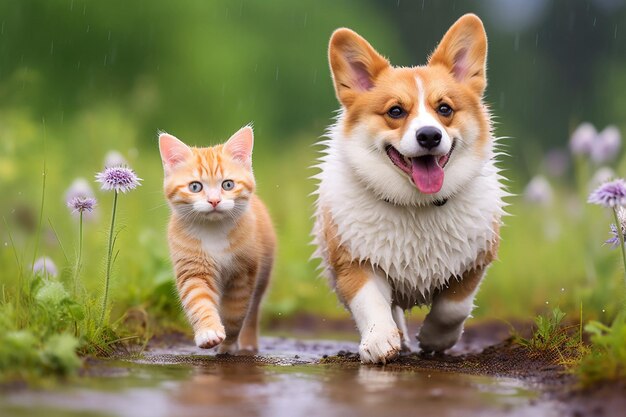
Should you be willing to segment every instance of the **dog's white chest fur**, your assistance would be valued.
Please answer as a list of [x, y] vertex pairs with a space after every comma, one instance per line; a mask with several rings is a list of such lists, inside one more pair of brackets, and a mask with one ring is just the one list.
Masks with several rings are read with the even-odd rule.
[[458, 276], [474, 266], [478, 257], [489, 250], [495, 236], [494, 225], [503, 213], [503, 197], [507, 195], [499, 181], [498, 171], [492, 159], [486, 160], [479, 175], [468, 183], [461, 191], [449, 199], [445, 205], [405, 206], [391, 204], [375, 195], [362, 183], [342, 157], [341, 143], [335, 138], [326, 142], [327, 149], [320, 165], [317, 213], [317, 222], [314, 233], [319, 255], [327, 268], [326, 244], [322, 235], [322, 211], [326, 211], [337, 228], [341, 243], [350, 253], [355, 260], [366, 261], [386, 273], [396, 289], [408, 295], [420, 295], [427, 300], [435, 289], [444, 286], [451, 277]]

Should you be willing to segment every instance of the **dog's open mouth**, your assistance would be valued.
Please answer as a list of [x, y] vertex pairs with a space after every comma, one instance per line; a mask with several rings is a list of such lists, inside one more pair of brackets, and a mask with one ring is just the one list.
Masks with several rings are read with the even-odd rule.
[[413, 182], [420, 192], [427, 194], [433, 194], [439, 192], [443, 186], [444, 174], [444, 168], [448, 162], [455, 147], [456, 141], [454, 141], [449, 152], [444, 155], [426, 155], [408, 158], [403, 155], [391, 145], [386, 146], [386, 151], [389, 158], [398, 168], [410, 176]]

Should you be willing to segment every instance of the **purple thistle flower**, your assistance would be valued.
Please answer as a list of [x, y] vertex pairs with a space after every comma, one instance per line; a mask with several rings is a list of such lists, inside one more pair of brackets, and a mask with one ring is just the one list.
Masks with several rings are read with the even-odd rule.
[[96, 181], [101, 183], [101, 190], [113, 190], [116, 192], [120, 192], [125, 193], [139, 186], [142, 179], [137, 177], [136, 173], [131, 169], [127, 167], [118, 166], [116, 167], [111, 167], [105, 168], [105, 170], [96, 174]]
[[555, 177], [562, 177], [567, 171], [570, 164], [570, 156], [565, 150], [559, 149], [553, 149], [548, 151], [544, 158], [543, 162], [544, 168], [550, 176]]
[[36, 274], [46, 275], [55, 278], [58, 274], [58, 270], [54, 262], [48, 257], [44, 256], [36, 260], [33, 266], [33, 273]]
[[[95, 218], [95, 214], [90, 210], [85, 209], [84, 211], [77, 210], [73, 201], [78, 198], [83, 199], [94, 199], [95, 195], [91, 187], [85, 178], [76, 178], [65, 193], [65, 204], [71, 209], [71, 213], [75, 215], [78, 213], [82, 213], [84, 218], [88, 220]], [[92, 208], [95, 206], [95, 199]]]
[[97, 199], [90, 197], [84, 197], [78, 196], [80, 197], [75, 197], [68, 201], [67, 204], [68, 208], [72, 209], [72, 213], [76, 213], [91, 212], [97, 204]]
[[590, 155], [594, 145], [594, 141], [598, 134], [594, 126], [590, 123], [585, 122], [578, 126], [570, 138], [570, 149], [573, 155]]
[[603, 131], [599, 133], [597, 138], [591, 149], [591, 160], [597, 164], [600, 164], [611, 161], [616, 158], [622, 143], [622, 136], [616, 126], [607, 126]]
[[527, 202], [531, 203], [545, 206], [550, 204], [553, 198], [553, 193], [552, 188], [550, 184], [546, 178], [540, 175], [537, 175], [528, 183], [524, 191], [524, 197]]
[[[612, 237], [605, 241], [605, 244], [610, 244], [614, 250], [616, 248], [620, 245], [620, 239], [618, 233], [617, 227], [614, 223], [610, 225], [611, 233]], [[622, 233], [626, 236], [625, 230], [622, 227]]]
[[603, 184], [600, 186], [589, 195], [588, 202], [593, 204], [597, 204], [609, 208], [613, 208], [621, 206], [626, 206], [626, 181], [620, 178]]

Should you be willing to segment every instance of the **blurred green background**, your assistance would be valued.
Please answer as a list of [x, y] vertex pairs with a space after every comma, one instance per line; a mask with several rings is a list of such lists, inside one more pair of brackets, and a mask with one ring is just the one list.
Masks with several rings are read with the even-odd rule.
[[[572, 166], [565, 151], [568, 139], [577, 124], [589, 120], [600, 129], [611, 123], [626, 130], [626, 6], [623, 0], [345, 1], [160, 1], [6, 0], [0, 3], [0, 194], [0, 281], [5, 299], [10, 297], [17, 273], [16, 255], [27, 266], [33, 257], [45, 160], [46, 176], [42, 239], [36, 255], [48, 255], [65, 270], [60, 279], [67, 279], [76, 247], [77, 225], [65, 206], [64, 191], [77, 176], [92, 180], [110, 149], [121, 152], [144, 181], [139, 189], [120, 198], [121, 230], [112, 297], [115, 317], [137, 307], [165, 320], [180, 315], [167, 254], [165, 229], [168, 213], [161, 190], [162, 174], [156, 139], [157, 129], [169, 131], [190, 144], [201, 146], [219, 143], [243, 125], [253, 121], [256, 135], [254, 165], [261, 197], [268, 203], [279, 235], [280, 248], [272, 286], [264, 308], [268, 321], [308, 313], [333, 318], [348, 317], [309, 260], [313, 181], [308, 178], [317, 155], [315, 145], [337, 109], [326, 58], [327, 39], [335, 28], [345, 26], [357, 30], [396, 65], [421, 65], [450, 25], [465, 12], [475, 12], [483, 19], [489, 38], [489, 83], [486, 98], [495, 116], [497, 136], [504, 136], [504, 150], [511, 156], [501, 159], [512, 192], [522, 194], [527, 181], [537, 173], [546, 175], [553, 188], [553, 198], [539, 205], [513, 196], [499, 260], [492, 268], [478, 298], [475, 316], [505, 319], [526, 318], [547, 306], [559, 305], [577, 315], [581, 305], [586, 315], [601, 316], [615, 311], [623, 293], [617, 253], [601, 245], [608, 236], [608, 217], [599, 209], [585, 207], [586, 186], [576, 190]], [[102, 285], [106, 232], [112, 195], [100, 193], [95, 219], [85, 225], [84, 286], [96, 294]], [[612, 166], [621, 176], [626, 171], [621, 163]], [[598, 166], [588, 165], [589, 176]]]

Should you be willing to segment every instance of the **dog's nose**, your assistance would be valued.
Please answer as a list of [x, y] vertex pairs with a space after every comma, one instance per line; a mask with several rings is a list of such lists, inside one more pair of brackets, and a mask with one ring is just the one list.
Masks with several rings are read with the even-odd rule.
[[439, 145], [441, 141], [442, 135], [441, 131], [435, 127], [431, 126], [427, 126], [419, 129], [416, 133], [417, 142], [423, 147], [429, 150]]

